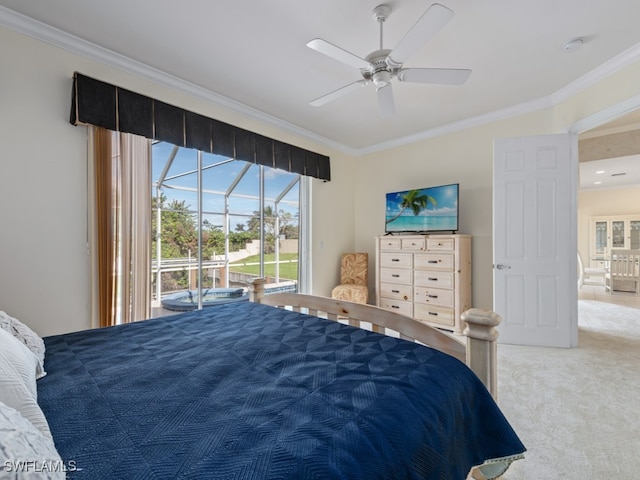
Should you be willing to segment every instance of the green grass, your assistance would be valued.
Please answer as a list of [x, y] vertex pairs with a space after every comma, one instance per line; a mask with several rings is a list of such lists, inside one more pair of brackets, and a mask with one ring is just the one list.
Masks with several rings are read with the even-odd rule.
[[[297, 280], [298, 274], [298, 253], [284, 253], [280, 255], [280, 279], [293, 280]], [[259, 264], [260, 259], [259, 255], [249, 257], [245, 258], [240, 261], [229, 265], [230, 271], [250, 274], [255, 275], [259, 275], [260, 271]], [[264, 259], [265, 263], [265, 276], [275, 277], [275, 264], [270, 262], [275, 262], [275, 254], [267, 254]], [[253, 265], [244, 265], [246, 264], [255, 264]]]

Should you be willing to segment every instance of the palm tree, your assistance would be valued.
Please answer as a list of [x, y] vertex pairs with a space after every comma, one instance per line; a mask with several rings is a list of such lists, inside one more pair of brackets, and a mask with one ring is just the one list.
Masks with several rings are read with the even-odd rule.
[[421, 190], [411, 190], [401, 195], [402, 201], [400, 204], [401, 208], [400, 212], [392, 218], [386, 221], [387, 224], [400, 217], [407, 208], [411, 208], [415, 217], [419, 214], [421, 210], [426, 209], [429, 202], [435, 207], [437, 203], [434, 198], [428, 195], [421, 193]]

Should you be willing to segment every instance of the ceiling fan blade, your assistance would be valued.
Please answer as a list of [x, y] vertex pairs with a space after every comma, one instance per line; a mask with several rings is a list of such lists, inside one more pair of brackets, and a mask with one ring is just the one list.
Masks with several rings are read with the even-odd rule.
[[360, 69], [365, 69], [370, 67], [370, 63], [355, 55], [322, 39], [317, 38], [307, 43], [308, 47], [345, 64]]
[[461, 85], [466, 82], [471, 75], [472, 71], [468, 69], [425, 68], [410, 68], [400, 70], [397, 75], [398, 80], [402, 82], [411, 82], [435, 84], [450, 85]]
[[377, 89], [377, 94], [380, 111], [381, 116], [386, 117], [391, 116], [395, 114], [395, 104], [392, 89], [390, 83], [385, 86]]
[[368, 80], [360, 80], [347, 85], [320, 97], [310, 102], [310, 105], [315, 106], [319, 106], [323, 105], [352, 91], [365, 86], [368, 84]]
[[454, 14], [453, 10], [436, 3], [432, 5], [412, 27], [388, 56], [388, 63], [392, 66], [401, 65], [407, 60], [446, 24], [451, 19]]

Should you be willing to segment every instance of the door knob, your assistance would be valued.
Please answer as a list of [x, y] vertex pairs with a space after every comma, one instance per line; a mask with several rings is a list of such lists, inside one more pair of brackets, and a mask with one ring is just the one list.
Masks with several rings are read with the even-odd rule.
[[496, 264], [494, 267], [497, 269], [501, 270], [502, 269], [508, 269], [512, 268], [508, 265], [502, 264]]

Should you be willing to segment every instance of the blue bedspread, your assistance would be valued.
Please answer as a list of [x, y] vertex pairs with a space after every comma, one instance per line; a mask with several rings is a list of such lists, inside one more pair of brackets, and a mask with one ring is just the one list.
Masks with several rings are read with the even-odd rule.
[[451, 357], [423, 346], [314, 317], [257, 304], [242, 302], [131, 324], [45, 338], [47, 376], [38, 381], [39, 402], [45, 414], [61, 458], [76, 465], [79, 470], [69, 473], [68, 478], [107, 479], [417, 479], [464, 479], [471, 467], [488, 459], [518, 454], [525, 449], [482, 384], [465, 365]]

